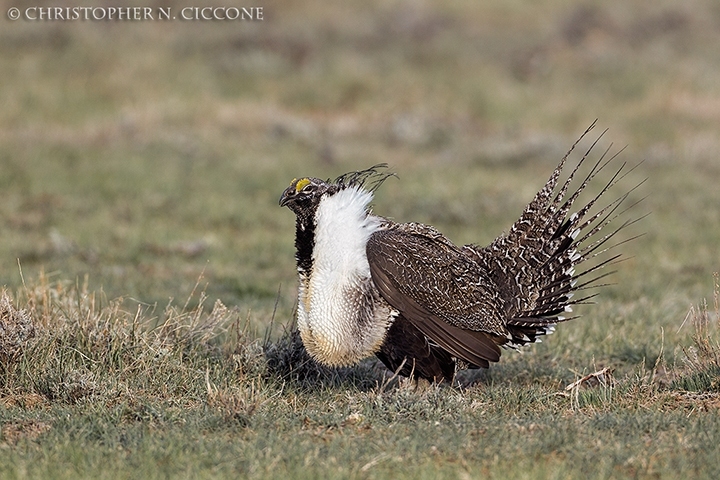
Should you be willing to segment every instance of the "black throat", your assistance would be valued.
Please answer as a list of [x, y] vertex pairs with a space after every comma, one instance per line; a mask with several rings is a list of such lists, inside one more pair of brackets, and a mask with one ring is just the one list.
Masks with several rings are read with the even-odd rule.
[[315, 244], [315, 223], [311, 217], [306, 217], [298, 216], [296, 223], [296, 237], [295, 241], [296, 253], [296, 260], [299, 273], [304, 276], [309, 277], [312, 270], [312, 255]]

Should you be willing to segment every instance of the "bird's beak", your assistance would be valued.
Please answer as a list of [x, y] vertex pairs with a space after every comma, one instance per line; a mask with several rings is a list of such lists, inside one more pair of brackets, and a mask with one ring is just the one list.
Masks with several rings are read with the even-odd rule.
[[292, 184], [283, 192], [279, 200], [279, 205], [282, 207], [286, 206], [289, 203], [293, 200], [296, 192], [295, 188]]

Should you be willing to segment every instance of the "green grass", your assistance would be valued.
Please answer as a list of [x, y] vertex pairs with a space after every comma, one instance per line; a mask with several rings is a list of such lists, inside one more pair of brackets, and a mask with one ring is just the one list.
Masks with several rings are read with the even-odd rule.
[[[712, 1], [606, 2], [594, 8], [550, 0], [543, 2], [352, 2], [330, 7], [324, 2], [265, 3], [266, 21], [250, 23], [186, 22], [2, 22], [0, 45], [0, 282], [7, 290], [0, 344], [0, 477], [121, 477], [478, 478], [717, 478], [719, 473], [717, 308], [701, 306], [713, 293], [713, 273], [720, 270], [720, 143], [719, 32], [720, 12]], [[309, 362], [295, 339], [279, 326], [291, 324], [295, 294], [293, 214], [276, 206], [279, 195], [294, 176], [329, 177], [384, 161], [398, 174], [377, 192], [375, 211], [400, 221], [430, 222], [458, 243], [487, 243], [511, 225], [572, 142], [596, 118], [630, 164], [645, 160], [625, 184], [648, 180], [632, 199], [648, 196], [637, 212], [652, 214], [627, 234], [646, 234], [623, 248], [628, 257], [594, 306], [580, 309], [583, 317], [522, 354], [508, 352], [488, 371], [463, 373], [457, 386], [420, 389], [391, 380], [373, 360], [349, 369], [325, 370]], [[613, 382], [567, 391], [565, 386], [605, 367], [613, 368]]]

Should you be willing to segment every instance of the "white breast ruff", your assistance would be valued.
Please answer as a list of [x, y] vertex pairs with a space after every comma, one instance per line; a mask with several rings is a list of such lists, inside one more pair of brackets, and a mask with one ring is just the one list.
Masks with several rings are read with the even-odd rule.
[[368, 213], [368, 205], [372, 198], [372, 193], [354, 187], [350, 187], [320, 200], [315, 219], [316, 223], [312, 273], [309, 279], [301, 280], [298, 310], [298, 325], [305, 346], [312, 355], [324, 363], [332, 365], [348, 365], [374, 353], [382, 343], [387, 326], [387, 312], [383, 312], [386, 320], [372, 323], [366, 320], [376, 317], [375, 306], [371, 300], [373, 287], [365, 249], [369, 236], [381, 226], [381, 219]]

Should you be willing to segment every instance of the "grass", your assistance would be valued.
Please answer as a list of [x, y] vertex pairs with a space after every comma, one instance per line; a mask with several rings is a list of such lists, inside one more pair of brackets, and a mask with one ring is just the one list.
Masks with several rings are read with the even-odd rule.
[[130, 477], [296, 476], [302, 478], [389, 476], [404, 478], [486, 474], [495, 477], [562, 478], [585, 474], [593, 478], [683, 475], [707, 479], [717, 475], [717, 376], [720, 351], [717, 334], [719, 310], [691, 309], [689, 321], [695, 327], [694, 345], [687, 348], [681, 358], [671, 362], [660, 351], [652, 366], [614, 360], [616, 372], [595, 384], [581, 379], [547, 354], [510, 357], [490, 371], [462, 375], [457, 387], [429, 386], [421, 389], [389, 377], [377, 364], [369, 361], [356, 368], [325, 369], [310, 361], [291, 330], [275, 340], [259, 339], [247, 331], [238, 311], [217, 302], [212, 309], [203, 308], [202, 292], [196, 308], [169, 307], [157, 316], [143, 310], [126, 311], [83, 288], [43, 282], [26, 287], [16, 297], [3, 290], [0, 311], [4, 358], [1, 379], [2, 477]]
[[[717, 122], [720, 118], [718, 11], [712, 1], [606, 2], [597, 7], [550, 0], [543, 2], [359, 3], [267, 2], [264, 22], [4, 22], [0, 38], [0, 283], [4, 286], [0, 308], [0, 477], [122, 477], [477, 478], [718, 478], [718, 313], [712, 296], [714, 272], [719, 271], [720, 205]], [[624, 248], [628, 258], [594, 305], [543, 343], [518, 354], [509, 351], [490, 370], [464, 373], [455, 387], [417, 389], [391, 378], [373, 360], [349, 369], [326, 370], [309, 361], [290, 330], [295, 294], [292, 214], [277, 207], [278, 195], [299, 174], [327, 177], [386, 161], [398, 175], [379, 190], [374, 210], [398, 220], [430, 222], [458, 243], [487, 243], [510, 225], [578, 134], [597, 117], [630, 164], [646, 160], [627, 183], [649, 178], [634, 199], [648, 195], [640, 210], [652, 212], [631, 234], [646, 234]], [[607, 367], [613, 372], [596, 383], [591, 375]], [[587, 375], [578, 388], [565, 388]]]

